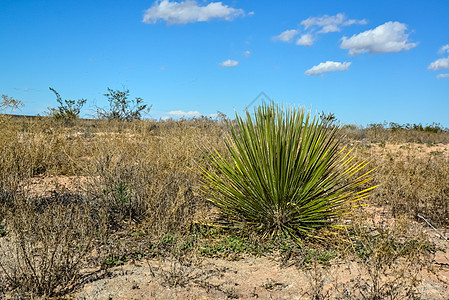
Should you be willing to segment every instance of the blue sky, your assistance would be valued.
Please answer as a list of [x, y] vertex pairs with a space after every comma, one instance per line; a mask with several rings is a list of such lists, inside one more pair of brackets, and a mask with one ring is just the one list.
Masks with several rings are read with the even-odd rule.
[[129, 89], [131, 98], [140, 97], [152, 106], [150, 118], [160, 118], [216, 114], [217, 110], [229, 115], [240, 112], [261, 92], [282, 103], [311, 107], [314, 112], [333, 112], [342, 123], [362, 125], [381, 122], [420, 123], [438, 122], [449, 128], [449, 0], [417, 1], [224, 1], [142, 1], [0, 0], [0, 93], [22, 100], [25, 104], [22, 114], [39, 114], [48, 107], [57, 105], [55, 96], [48, 88], [55, 88], [64, 99], [88, 99], [82, 115], [91, 116], [97, 107], [108, 107], [107, 99], [103, 95], [108, 89]]

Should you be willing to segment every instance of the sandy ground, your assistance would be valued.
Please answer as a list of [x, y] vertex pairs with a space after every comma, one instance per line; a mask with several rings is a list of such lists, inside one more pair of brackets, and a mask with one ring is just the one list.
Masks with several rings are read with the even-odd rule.
[[[367, 269], [367, 265], [353, 259], [341, 260], [337, 259], [331, 260], [329, 266], [318, 265], [305, 267], [297, 258], [285, 261], [281, 256], [272, 255], [268, 257], [246, 257], [236, 261], [213, 258], [199, 258], [195, 256], [181, 260], [172, 258], [165, 258], [132, 261], [122, 266], [97, 272], [94, 281], [85, 284], [71, 296], [75, 299], [256, 299], [365, 299], [369, 292], [369, 285], [373, 284]], [[381, 278], [380, 283], [386, 290], [391, 283], [400, 293], [388, 299], [408, 299], [412, 297], [403, 294], [405, 286], [410, 284], [414, 275], [419, 282], [416, 289], [422, 299], [449, 299], [449, 243], [436, 232], [425, 224], [413, 221], [417, 229], [425, 234], [438, 250], [430, 259], [429, 268], [424, 268], [415, 274], [413, 269], [407, 269], [407, 262], [397, 265], [404, 268], [406, 275], [396, 283], [395, 276]], [[396, 220], [381, 208], [371, 206], [362, 208], [371, 216], [374, 223], [379, 226], [393, 224]], [[443, 234], [449, 237], [449, 230], [444, 230]], [[322, 298], [314, 298], [318, 294]]]
[[[74, 299], [255, 299], [311, 299], [315, 293], [334, 299], [356, 299], [362, 298], [360, 292], [364, 289], [356, 286], [363, 278], [369, 281], [366, 270], [355, 261], [345, 262], [333, 262], [331, 266], [325, 269], [322, 267], [300, 270], [294, 265], [282, 266], [279, 261], [263, 258], [247, 258], [237, 261], [230, 261], [219, 259], [206, 259], [192, 263], [184, 263], [172, 260], [153, 260], [133, 262], [107, 271], [106, 277], [84, 285], [80, 291], [72, 295]], [[438, 251], [433, 262], [436, 274], [422, 270], [421, 281], [417, 289], [421, 295], [421, 299], [448, 299], [449, 291], [449, 248], [444, 252]]]

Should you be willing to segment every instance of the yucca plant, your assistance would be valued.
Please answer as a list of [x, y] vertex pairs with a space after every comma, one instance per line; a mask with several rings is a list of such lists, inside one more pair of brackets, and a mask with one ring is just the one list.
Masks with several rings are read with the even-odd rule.
[[271, 103], [258, 106], [252, 115], [246, 110], [246, 118], [236, 115], [235, 121], [229, 121], [230, 135], [225, 142], [228, 153], [209, 152], [211, 166], [202, 169], [204, 189], [209, 200], [234, 224], [252, 228], [266, 236], [275, 236], [280, 233], [290, 235], [299, 241], [303, 235], [315, 235], [313, 230], [326, 225], [334, 226], [332, 221], [350, 210], [354, 203], [366, 197], [372, 188], [360, 188], [371, 179], [367, 176], [372, 170], [366, 171], [367, 162], [355, 163], [349, 151], [342, 147], [342, 138], [339, 134], [339, 126], [332, 121], [318, 116], [294, 107], [285, 108], [278, 104]]

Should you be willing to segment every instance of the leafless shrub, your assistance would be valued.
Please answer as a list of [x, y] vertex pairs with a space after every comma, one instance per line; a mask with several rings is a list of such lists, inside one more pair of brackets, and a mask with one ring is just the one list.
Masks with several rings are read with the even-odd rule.
[[7, 113], [12, 114], [14, 111], [19, 110], [24, 106], [23, 102], [20, 100], [12, 98], [14, 97], [9, 97], [6, 95], [2, 94], [1, 96], [0, 105], [0, 110]]
[[192, 282], [197, 281], [204, 276], [204, 275], [201, 269], [202, 261], [198, 257], [191, 255], [187, 256], [176, 256], [164, 259], [164, 262], [168, 263], [168, 267], [164, 268], [160, 268], [161, 274], [162, 285], [169, 287], [184, 287], [188, 284]]
[[333, 291], [329, 290], [330, 289], [325, 290], [325, 278], [329, 275], [327, 270], [322, 266], [314, 259], [311, 266], [305, 270], [308, 282], [309, 289], [305, 292], [303, 296], [308, 296], [312, 300], [322, 300], [331, 299], [331, 295]]
[[43, 296], [52, 296], [63, 295], [76, 285], [80, 277], [80, 271], [84, 266], [85, 260], [94, 246], [95, 232], [95, 225], [88, 206], [76, 204], [54, 204], [46, 207], [42, 210], [29, 199], [15, 199], [14, 207], [9, 210], [6, 219], [6, 235], [0, 243], [0, 266], [3, 281], [7, 284], [9, 290], [14, 290], [24, 297]]
[[353, 246], [354, 253], [364, 273], [366, 272], [367, 276], [359, 276], [352, 284], [353, 295], [361, 299], [369, 299], [373, 300], [382, 299], [418, 299], [420, 295], [418, 288], [421, 281], [420, 272], [429, 266], [431, 245], [421, 234], [421, 236], [410, 228], [410, 222], [403, 218], [386, 228], [369, 226], [360, 223], [353, 226], [354, 241]]

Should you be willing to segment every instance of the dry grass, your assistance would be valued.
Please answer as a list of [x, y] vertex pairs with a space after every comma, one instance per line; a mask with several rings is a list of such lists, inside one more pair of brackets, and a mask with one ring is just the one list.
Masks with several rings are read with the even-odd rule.
[[[17, 119], [0, 115], [0, 169], [0, 291], [13, 291], [22, 296], [59, 296], [69, 292], [81, 282], [82, 269], [91, 266], [112, 266], [127, 260], [156, 255], [180, 257], [187, 251], [201, 255], [208, 253], [219, 253], [221, 257], [234, 257], [239, 252], [259, 255], [277, 253], [311, 261], [317, 258], [321, 265], [329, 260], [314, 253], [333, 252], [335, 257], [357, 257], [370, 273], [358, 287], [370, 299], [374, 299], [389, 287], [392, 292], [398, 285], [385, 285], [384, 277], [398, 261], [405, 259], [416, 262], [429, 251], [423, 239], [408, 237], [414, 246], [406, 251], [408, 232], [396, 227], [375, 229], [365, 221], [350, 224], [351, 235], [330, 233], [326, 243], [312, 243], [308, 247], [319, 249], [314, 252], [299, 250], [287, 242], [258, 245], [235, 233], [218, 232], [206, 225], [215, 213], [200, 192], [198, 165], [206, 165], [204, 146], [222, 149], [226, 128], [222, 122], [205, 119], [170, 121], [145, 121], [125, 122], [98, 120], [77, 120], [70, 124], [62, 124], [48, 118]], [[411, 130], [389, 131], [385, 129], [371, 129], [345, 128], [349, 143], [355, 145], [358, 158], [372, 162], [375, 168], [374, 179], [379, 186], [369, 201], [391, 213], [398, 218], [405, 214], [414, 219], [419, 212], [440, 228], [449, 228], [449, 157], [446, 152], [432, 148], [436, 144], [449, 143], [449, 132], [423, 132]], [[79, 178], [68, 185], [41, 185], [38, 194], [32, 182], [37, 178]], [[402, 281], [412, 270], [410, 265], [395, 277], [401, 285], [408, 285], [408, 290], [402, 289], [398, 295], [414, 291], [415, 283]], [[317, 295], [322, 287], [318, 271], [310, 275], [316, 282], [312, 295]], [[379, 239], [371, 239], [366, 228], [379, 232]], [[389, 261], [379, 260], [379, 253], [389, 252]], [[358, 254], [361, 246], [369, 252], [368, 258]], [[175, 247], [170, 241], [179, 239]], [[424, 262], [412, 266], [425, 266]], [[413, 143], [420, 143], [421, 149]]]
[[431, 220], [435, 225], [449, 227], [449, 149], [448, 145], [431, 146], [411, 144], [388, 144], [382, 147], [375, 145], [368, 147], [361, 146], [357, 149], [359, 158], [369, 160], [376, 171], [373, 176], [375, 183], [380, 186], [373, 191], [372, 202], [391, 211], [395, 217], [405, 213], [415, 218], [420, 214]]

